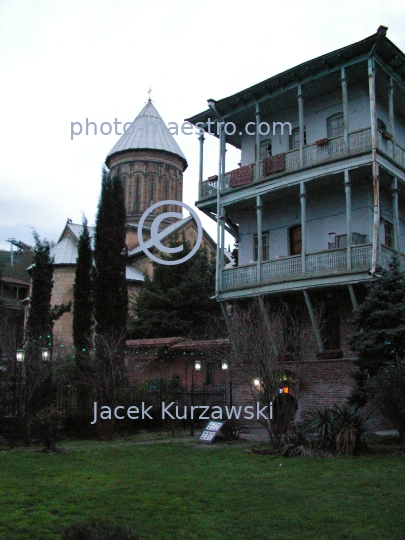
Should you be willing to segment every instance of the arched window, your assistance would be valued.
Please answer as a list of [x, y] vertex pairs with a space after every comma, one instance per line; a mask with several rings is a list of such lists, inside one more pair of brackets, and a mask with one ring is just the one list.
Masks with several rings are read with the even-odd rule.
[[140, 199], [140, 176], [138, 175], [136, 176], [135, 185], [135, 191], [134, 210], [135, 212], [139, 212], [140, 202], [139, 197]]
[[343, 135], [344, 130], [344, 126], [343, 113], [338, 113], [331, 116], [327, 119], [327, 134], [328, 138], [336, 137]]
[[151, 204], [153, 204], [154, 198], [154, 187], [155, 179], [152, 175], [152, 177], [150, 177], [150, 200]]

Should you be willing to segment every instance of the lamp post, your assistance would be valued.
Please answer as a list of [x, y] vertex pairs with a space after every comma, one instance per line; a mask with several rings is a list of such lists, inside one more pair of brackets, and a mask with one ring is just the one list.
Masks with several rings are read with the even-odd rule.
[[[195, 406], [194, 405], [194, 370], [196, 371], [200, 371], [201, 369], [201, 361], [199, 360], [195, 360], [191, 370], [191, 407]], [[190, 431], [192, 438], [194, 435], [194, 409], [191, 409], [192, 413], [191, 423], [190, 427]]]
[[44, 325], [43, 331], [46, 335], [40, 337], [45, 340], [45, 346], [41, 346], [41, 358], [43, 362], [49, 362], [49, 369], [50, 383], [52, 386], [52, 372], [53, 350], [53, 334], [51, 325]]
[[232, 378], [231, 363], [224, 359], [224, 360], [221, 361], [221, 364], [222, 370], [228, 370], [229, 368], [229, 391], [230, 403], [230, 407], [232, 407], [233, 403], [233, 397]]
[[[22, 365], [25, 359], [25, 353], [24, 346], [27, 339], [27, 334], [25, 328], [20, 328], [17, 333], [16, 338], [16, 349], [14, 361], [14, 371], [13, 394], [13, 416], [16, 416], [17, 411], [19, 415], [20, 410], [21, 376]], [[18, 396], [18, 406], [16, 411], [16, 392], [17, 374], [18, 370], [18, 379], [19, 383]]]

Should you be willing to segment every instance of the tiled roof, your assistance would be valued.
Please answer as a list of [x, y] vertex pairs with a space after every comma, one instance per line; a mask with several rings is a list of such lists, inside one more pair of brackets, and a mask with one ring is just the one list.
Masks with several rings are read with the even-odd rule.
[[229, 346], [231, 341], [228, 339], [220, 339], [216, 340], [212, 340], [190, 341], [174, 344], [170, 349], [198, 349], [218, 347]]
[[172, 337], [168, 338], [156, 338], [146, 339], [128, 340], [126, 343], [128, 347], [134, 347], [132, 348], [141, 347], [145, 347], [143, 348], [152, 347], [156, 347], [171, 346], [177, 343], [186, 341], [186, 339], [182, 337]]
[[132, 123], [128, 130], [124, 132], [121, 137], [109, 153], [107, 159], [114, 154], [123, 151], [133, 149], [153, 149], [166, 151], [176, 155], [183, 159], [185, 163], [185, 167], [187, 167], [187, 161], [180, 148], [161, 117], [151, 101], [148, 101], [144, 107]]
[[22, 286], [29, 287], [30, 285], [30, 283], [19, 279], [4, 277], [3, 276], [0, 280], [1, 281], [8, 284]]

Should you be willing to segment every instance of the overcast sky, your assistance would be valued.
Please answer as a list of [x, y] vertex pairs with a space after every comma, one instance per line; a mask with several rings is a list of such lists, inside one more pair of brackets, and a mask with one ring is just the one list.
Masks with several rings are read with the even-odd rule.
[[[97, 122], [132, 121], [146, 103], [148, 87], [153, 89], [152, 98], [164, 121], [182, 123], [184, 119], [207, 108], [207, 98], [220, 99], [312, 58], [360, 40], [374, 33], [381, 24], [389, 27], [387, 35], [400, 49], [405, 50], [405, 2], [401, 0], [342, 0], [338, 2], [285, 0], [278, 2], [255, 0], [238, 3], [226, 0], [151, 0], [0, 0], [0, 248], [9, 249], [7, 239], [13, 237], [32, 245], [31, 226], [43, 237], [57, 241], [68, 218], [80, 224], [84, 212], [90, 224], [94, 224], [100, 189], [101, 167], [107, 154], [119, 138], [115, 135], [80, 135], [71, 140], [70, 131], [71, 122]], [[193, 206], [198, 194], [198, 142], [196, 136], [179, 135], [175, 137], [190, 165], [184, 176], [184, 202]], [[217, 140], [211, 137], [205, 143], [204, 177], [216, 174], [218, 158]], [[227, 152], [227, 170], [235, 169], [240, 156], [238, 151]], [[206, 217], [203, 222], [213, 236], [215, 231]]]

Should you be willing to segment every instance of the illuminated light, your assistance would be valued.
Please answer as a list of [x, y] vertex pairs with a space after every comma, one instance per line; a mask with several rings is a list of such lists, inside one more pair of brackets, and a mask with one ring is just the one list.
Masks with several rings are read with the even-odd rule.
[[256, 387], [260, 386], [260, 380], [257, 378], [256, 377], [253, 381], [254, 386]]
[[25, 350], [23, 349], [17, 349], [16, 354], [16, 361], [19, 362], [24, 362], [25, 356]]
[[44, 347], [44, 348], [41, 349], [41, 352], [42, 360], [45, 362], [49, 361], [50, 357], [50, 351], [49, 349]]
[[284, 386], [286, 387], [282, 387], [280, 390], [280, 393], [288, 394], [289, 392], [289, 388], [288, 386]]
[[227, 361], [226, 360], [222, 360], [221, 363], [222, 370], [227, 370], [229, 366]]
[[202, 370], [201, 369], [201, 362], [200, 360], [196, 360], [194, 364], [194, 367], [196, 371]]

